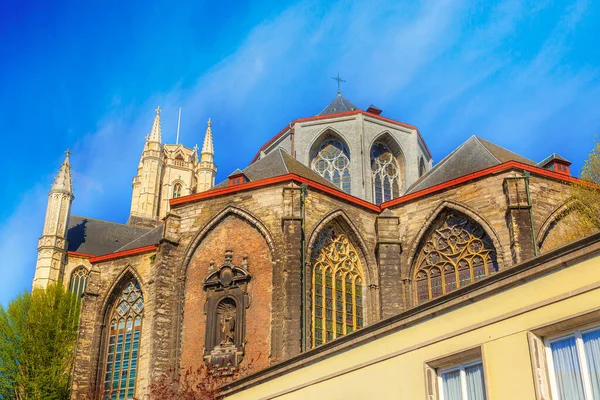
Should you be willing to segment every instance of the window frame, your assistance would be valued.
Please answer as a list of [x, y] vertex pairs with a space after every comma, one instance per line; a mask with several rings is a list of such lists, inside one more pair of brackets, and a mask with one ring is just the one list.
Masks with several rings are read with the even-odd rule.
[[553, 398], [559, 398], [559, 394], [555, 372], [551, 346], [554, 343], [571, 338], [575, 338], [575, 343], [578, 359], [580, 372], [584, 390], [584, 395], [587, 400], [594, 400], [591, 383], [591, 378], [589, 373], [588, 362], [585, 352], [582, 335], [587, 333], [600, 331], [600, 322], [593, 322], [577, 328], [557, 332], [544, 338], [544, 344], [550, 390]]
[[[439, 369], [435, 372], [437, 372], [439, 400], [448, 400], [444, 398], [443, 383], [443, 376], [445, 373], [452, 372], [458, 370], [460, 371], [460, 378], [462, 398], [465, 400], [469, 400], [468, 397], [466, 374], [465, 369], [469, 367], [477, 365], [481, 365], [483, 371], [484, 366], [482, 357], [474, 360], [455, 365], [444, 369]], [[487, 398], [487, 393], [485, 393], [486, 386], [485, 383], [485, 373], [484, 375], [484, 392]]]

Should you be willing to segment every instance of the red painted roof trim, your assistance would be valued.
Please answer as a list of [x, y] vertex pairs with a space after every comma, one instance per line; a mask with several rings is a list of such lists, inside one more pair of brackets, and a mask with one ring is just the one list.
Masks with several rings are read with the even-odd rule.
[[421, 135], [417, 127], [381, 116], [360, 110], [352, 111], [326, 115], [295, 119], [260, 148], [250, 163], [254, 163], [258, 158], [261, 152], [285, 133], [289, 130], [297, 123], [333, 118], [353, 115], [360, 114], [364, 115], [387, 122], [408, 128], [416, 130], [419, 137], [425, 146], [429, 156], [431, 158], [431, 153]]
[[380, 212], [387, 208], [395, 206], [437, 192], [489, 175], [513, 169], [525, 170], [537, 175], [570, 183], [581, 182], [579, 179], [559, 173], [515, 161], [510, 161], [469, 174], [392, 200], [384, 203], [379, 206], [353, 196], [341, 191], [329, 187], [300, 176], [293, 174], [288, 174], [217, 189], [213, 189], [196, 194], [180, 197], [169, 201], [171, 207], [210, 198], [266, 186], [292, 180], [301, 183], [305, 183], [313, 188], [329, 194], [373, 211]]
[[390, 207], [410, 201], [423, 196], [447, 189], [460, 184], [489, 175], [505, 171], [511, 169], [518, 169], [527, 171], [539, 175], [555, 179], [572, 183], [580, 181], [573, 177], [515, 161], [510, 161], [494, 166], [457, 178], [448, 181], [398, 198], [392, 200], [381, 204], [382, 209]]
[[79, 257], [86, 258], [94, 257], [94, 255], [85, 253], [76, 252], [72, 251], [68, 251], [67, 254], [70, 255]]
[[306, 178], [291, 173], [285, 175], [259, 180], [221, 188], [213, 189], [199, 193], [172, 199], [169, 202], [171, 207], [182, 204], [193, 202], [200, 200], [229, 194], [237, 192], [266, 186], [292, 180], [300, 183], [304, 183], [315, 189], [322, 191], [360, 206], [379, 212], [380, 208], [374, 204], [358, 198], [336, 189], [334, 189]]
[[114, 253], [104, 254], [106, 255], [94, 256], [89, 258], [90, 263], [102, 262], [105, 261], [119, 258], [134, 255], [141, 254], [147, 252], [156, 250], [158, 246], [156, 245], [150, 245], [146, 246], [122, 251]]

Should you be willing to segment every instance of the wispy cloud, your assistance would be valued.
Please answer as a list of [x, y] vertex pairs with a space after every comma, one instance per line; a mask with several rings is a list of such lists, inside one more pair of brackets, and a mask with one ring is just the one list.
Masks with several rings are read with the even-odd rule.
[[[74, 213], [124, 222], [129, 211], [132, 178], [135, 173], [145, 136], [151, 127], [154, 107], [161, 105], [164, 141], [174, 142], [177, 108], [183, 107], [181, 141], [190, 147], [202, 141], [207, 117], [212, 117], [217, 160], [221, 178], [238, 167], [244, 167], [261, 144], [293, 119], [317, 113], [335, 93], [331, 77], [338, 68], [349, 82], [342, 91], [362, 108], [372, 102], [382, 107], [388, 116], [419, 125], [437, 160], [471, 134], [478, 133], [531, 157], [547, 148], [532, 150], [533, 144], [540, 142], [540, 135], [526, 135], [556, 122], [557, 111], [593, 99], [600, 91], [598, 69], [585, 65], [569, 66], [570, 45], [591, 5], [582, 0], [561, 8], [560, 17], [548, 17], [548, 9], [557, 6], [550, 2], [501, 1], [490, 7], [469, 0], [422, 2], [405, 2], [378, 0], [370, 2], [301, 2], [253, 28], [240, 45], [221, 61], [208, 70], [200, 71], [194, 84], [185, 87], [180, 84], [139, 104], [126, 104], [118, 93], [111, 97], [111, 111], [100, 119], [98, 126], [82, 137], [73, 146], [73, 162], [75, 192]], [[2, 224], [0, 250], [4, 257], [0, 265], [0, 272], [10, 278], [3, 280], [0, 303], [4, 303], [17, 292], [30, 286], [36, 255], [36, 241], [41, 231], [47, 189], [36, 186], [30, 189], [9, 219]], [[532, 40], [529, 48], [521, 45], [532, 21], [544, 17], [551, 27], [539, 43]], [[600, 125], [600, 119], [576, 107], [587, 127]]]

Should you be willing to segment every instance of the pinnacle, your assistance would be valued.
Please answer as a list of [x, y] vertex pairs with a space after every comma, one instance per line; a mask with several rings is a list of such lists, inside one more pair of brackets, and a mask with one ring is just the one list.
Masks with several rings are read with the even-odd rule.
[[202, 154], [209, 154], [214, 155], [214, 150], [211, 125], [212, 125], [211, 119], [209, 118], [208, 120], [206, 132], [203, 145], [202, 148]]
[[149, 142], [156, 142], [161, 143], [161, 127], [160, 114], [161, 110], [159, 106], [158, 108], [157, 106], [156, 113], [150, 134], [145, 138]]
[[60, 191], [72, 193], [72, 181], [71, 176], [69, 155], [72, 153], [67, 149], [64, 162], [63, 162], [59, 171], [52, 186], [52, 191]]

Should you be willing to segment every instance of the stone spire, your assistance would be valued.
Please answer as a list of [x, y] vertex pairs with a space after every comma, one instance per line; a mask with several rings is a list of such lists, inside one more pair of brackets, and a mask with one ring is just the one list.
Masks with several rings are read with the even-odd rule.
[[207, 127], [201, 153], [201, 161], [213, 161], [214, 154], [214, 150], [211, 125], [212, 125], [210, 117], [208, 120]]
[[45, 288], [48, 284], [61, 281], [64, 273], [65, 259], [67, 247], [67, 233], [71, 204], [73, 199], [71, 175], [69, 158], [70, 152], [67, 150], [65, 159], [56, 177], [48, 196], [48, 201], [42, 236], [39, 240], [38, 245], [38, 255], [35, 274], [33, 284], [34, 287], [41, 287]]
[[161, 110], [160, 107], [157, 107], [155, 116], [152, 128], [148, 137], [147, 136], [147, 141], [150, 142], [156, 142], [161, 143], [161, 127], [160, 114]]
[[201, 153], [200, 162], [197, 171], [197, 193], [210, 189], [214, 186], [217, 169], [216, 165], [214, 163], [214, 150], [211, 125], [212, 125], [211, 121], [209, 118]]
[[70, 150], [67, 150], [64, 162], [63, 162], [59, 171], [51, 188], [51, 192], [61, 192], [72, 193], [72, 181], [71, 174], [69, 157], [71, 153]]

